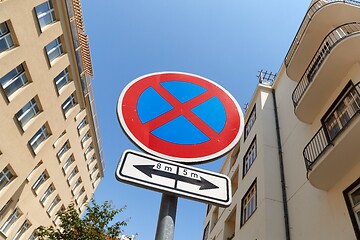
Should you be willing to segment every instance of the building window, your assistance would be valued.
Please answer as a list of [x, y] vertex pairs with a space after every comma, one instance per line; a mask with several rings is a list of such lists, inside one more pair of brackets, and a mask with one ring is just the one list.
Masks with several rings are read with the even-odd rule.
[[58, 194], [51, 203], [47, 210], [47, 213], [50, 214], [54, 208], [60, 201], [61, 200]]
[[253, 125], [254, 125], [256, 118], [256, 105], [255, 105], [252, 110], [248, 119], [245, 125], [244, 138], [245, 140], [249, 134], [251, 130]]
[[81, 129], [82, 129], [86, 126], [87, 122], [86, 118], [85, 118], [78, 124], [77, 129], [77, 130], [80, 135]]
[[44, 205], [44, 203], [46, 200], [51, 194], [55, 189], [54, 185], [52, 184], [50, 184], [50, 185], [47, 189], [42, 196], [39, 201]]
[[57, 38], [51, 42], [45, 47], [48, 58], [50, 63], [54, 61], [57, 58], [63, 54], [63, 48], [61, 42], [60, 37]]
[[82, 208], [85, 204], [86, 204], [88, 200], [88, 196], [86, 195], [83, 200], [79, 207], [81, 210]]
[[38, 114], [39, 114], [40, 110], [35, 99], [36, 98], [33, 98], [22, 108], [16, 113], [16, 117], [22, 127], [35, 116]]
[[82, 187], [79, 192], [77, 198], [78, 200], [85, 191], [85, 188], [83, 187]]
[[84, 144], [86, 141], [87, 140], [91, 137], [90, 136], [89, 132], [86, 132], [84, 136], [82, 137], [81, 142], [81, 143], [84, 148]]
[[9, 199], [3, 207], [2, 205], [2, 208], [0, 210], [0, 221], [2, 220], [4, 216], [7, 212], [8, 208], [13, 201], [11, 198], [10, 201]]
[[25, 222], [24, 222], [16, 233], [14, 237], [13, 236], [13, 240], [19, 240], [23, 234], [24, 233], [25, 233], [27, 229], [31, 226], [31, 222], [30, 224], [29, 220], [26, 219]]
[[354, 183], [343, 192], [345, 200], [353, 226], [357, 239], [360, 239], [360, 178], [358, 178]]
[[78, 169], [76, 166], [71, 172], [67, 179], [67, 181], [70, 185], [70, 182], [74, 176], [78, 173]]
[[100, 177], [100, 174], [99, 172], [96, 176], [95, 180], [92, 182], [96, 182]]
[[34, 152], [36, 152], [35, 151], [39, 145], [49, 137], [49, 133], [47, 128], [45, 124], [35, 133], [35, 135], [30, 139], [29, 143], [31, 146]]
[[[59, 215], [57, 214], [56, 213], [53, 219], [53, 221], [57, 226], [57, 222], [59, 218]], [[65, 211], [65, 206], [63, 205], [59, 208], [61, 209], [57, 212], [61, 212]]]
[[6, 235], [7, 232], [10, 228], [22, 214], [20, 210], [17, 208], [16, 208], [13, 213], [12, 213], [1, 227], [0, 230], [2, 233]]
[[93, 154], [89, 160], [88, 165], [89, 165], [96, 159], [94, 155]]
[[66, 142], [65, 143], [58, 152], [57, 155], [57, 157], [60, 161], [62, 157], [70, 148], [70, 145], [68, 141]]
[[69, 74], [67, 69], [64, 70], [58, 75], [54, 78], [54, 80], [58, 93], [60, 93], [60, 91], [66, 84], [70, 82]]
[[76, 103], [74, 97], [74, 96], [72, 93], [65, 101], [62, 105], [62, 107], [64, 115], [66, 115], [70, 109], [74, 107]]
[[243, 198], [242, 201], [242, 206], [241, 221], [241, 225], [245, 224], [245, 223], [252, 215], [255, 211], [257, 207], [257, 202], [256, 198], [257, 192], [256, 183], [256, 179], [255, 181], [250, 188]]
[[0, 173], [0, 191], [15, 178], [14, 175], [14, 173], [8, 168], [10, 167], [5, 167]]
[[64, 173], [65, 173], [68, 168], [74, 161], [73, 155], [71, 155], [67, 160], [63, 166], [62, 168]]
[[209, 223], [208, 223], [205, 228], [203, 234], [203, 238], [202, 239], [204, 240], [208, 240], [209, 230]]
[[55, 14], [51, 0], [49, 0], [35, 7], [35, 11], [39, 22], [40, 28], [43, 30], [45, 26], [49, 25], [50, 24], [56, 20], [55, 18]]
[[96, 164], [93, 168], [91, 174], [92, 174], [98, 169], [98, 165]]
[[230, 162], [230, 166], [229, 171], [231, 170], [232, 166], [234, 166], [238, 157], [240, 150], [240, 146], [238, 143], [238, 146], [237, 144], [231, 153]]
[[49, 177], [48, 173], [45, 170], [38, 178], [35, 182], [32, 187], [32, 190], [35, 191], [46, 181]]
[[28, 81], [27, 77], [26, 76], [24, 68], [22, 64], [21, 64], [15, 68], [8, 73], [0, 79], [0, 82], [4, 91], [7, 96], [8, 97], [23, 86], [27, 85]]
[[322, 120], [323, 124], [325, 127], [329, 140], [332, 141], [338, 134], [349, 122], [352, 118], [360, 109], [360, 97], [358, 93], [351, 83], [349, 83], [340, 95], [340, 96], [330, 108], [328, 112]]
[[255, 137], [245, 155], [243, 159], [243, 178], [249, 170], [255, 159], [257, 155], [257, 148], [256, 137]]
[[29, 237], [28, 240], [36, 240], [37, 237], [35, 229]]
[[86, 149], [84, 153], [85, 159], [87, 155], [93, 148], [93, 144], [91, 143]]
[[76, 189], [82, 182], [82, 181], [81, 177], [79, 177], [73, 186], [71, 190], [74, 196], [74, 193]]
[[14, 43], [12, 39], [11, 34], [8, 27], [6, 22], [2, 22], [1, 24], [0, 22], [0, 53], [4, 52], [5, 51], [14, 47]]

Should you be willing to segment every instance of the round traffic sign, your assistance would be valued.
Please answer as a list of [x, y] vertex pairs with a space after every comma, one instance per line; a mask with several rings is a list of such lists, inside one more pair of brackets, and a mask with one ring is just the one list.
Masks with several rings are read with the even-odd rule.
[[232, 149], [239, 140], [243, 130], [243, 114], [235, 99], [221, 86], [205, 78], [193, 74], [178, 72], [160, 72], [142, 76], [129, 83], [124, 89], [120, 95], [117, 107], [117, 112], [120, 124], [124, 131], [133, 142], [145, 151], [151, 154], [174, 161], [192, 164], [211, 160], [220, 157]]

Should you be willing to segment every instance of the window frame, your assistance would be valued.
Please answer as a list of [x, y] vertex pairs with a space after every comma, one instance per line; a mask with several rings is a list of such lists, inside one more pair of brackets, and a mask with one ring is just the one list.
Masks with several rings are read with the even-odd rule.
[[64, 173], [65, 175], [67, 170], [75, 161], [74, 156], [72, 155], [70, 155], [68, 159], [67, 159], [62, 167], [62, 169]]
[[25, 219], [25, 220], [16, 233], [12, 240], [17, 240], [21, 238], [21, 237], [31, 226], [32, 225], [28, 219]]
[[[16, 118], [19, 124], [23, 129], [27, 124], [29, 122], [35, 117], [40, 114], [41, 110], [40, 106], [36, 97], [34, 97], [21, 108], [15, 115]], [[26, 121], [24, 122], [21, 121], [25, 118]], [[21, 114], [19, 113], [22, 112]], [[29, 104], [29, 108], [28, 106]]]
[[87, 124], [87, 119], [88, 118], [84, 117], [77, 126], [77, 130], [79, 135], [80, 135], [82, 129], [87, 126], [88, 122]]
[[65, 153], [68, 152], [71, 148], [69, 141], [67, 140], [62, 146], [57, 153], [57, 157], [60, 162]]
[[[253, 216], [257, 209], [257, 179], [255, 179], [253, 183], [252, 183], [247, 191], [243, 197], [241, 201], [241, 211], [240, 218], [241, 216], [240, 227], [241, 227]], [[254, 200], [254, 204], [253, 207], [249, 215], [249, 210], [248, 206], [252, 207], [251, 206], [252, 200]], [[246, 213], [245, 215], [244, 213], [244, 209]], [[246, 204], [245, 206], [245, 202], [246, 200]]]
[[[34, 7], [34, 9], [38, 24], [41, 31], [42, 33], [47, 27], [48, 26], [57, 21], [56, 16], [56, 15], [52, 1], [53, 0], [48, 0]], [[48, 9], [46, 12], [39, 14], [38, 15], [37, 9], [39, 6], [44, 4], [47, 3]], [[50, 15], [52, 21], [42, 26], [40, 19], [41, 18], [43, 18], [47, 16]]]
[[54, 185], [53, 184], [54, 183], [51, 183], [39, 200], [39, 201], [44, 207], [46, 199], [56, 190]]
[[[8, 99], [9, 100], [13, 94], [17, 92], [18, 90], [27, 85], [30, 83], [29, 79], [26, 73], [26, 69], [23, 63], [22, 63], [17, 66], [8, 72], [1, 78], [0, 79], [0, 84], [4, 92]], [[9, 88], [12, 84], [17, 83], [19, 82], [19, 80], [21, 84], [19, 84], [15, 90], [12, 89], [14, 88]], [[6, 82], [2, 80], [10, 74], [11, 74], [11, 79], [8, 79]], [[9, 91], [12, 90], [14, 90], [13, 91]]]
[[63, 113], [65, 117], [68, 115], [71, 110], [72, 109], [73, 109], [76, 104], [76, 100], [75, 95], [73, 92], [62, 104], [61, 106], [62, 108]]
[[[15, 43], [13, 37], [11, 33], [11, 30], [8, 25], [7, 21], [3, 21], [5, 22], [1, 22], [0, 25], [2, 25], [4, 26], [6, 30], [5, 32], [1, 32], [1, 26], [0, 29], [0, 41], [4, 40], [4, 41], [6, 45], [6, 49], [2, 51], [0, 50], [0, 54], [1, 54], [13, 48], [15, 48]], [[11, 40], [11, 44], [9, 43], [9, 39]]]
[[53, 210], [56, 206], [56, 205], [60, 203], [61, 199], [59, 195], [56, 195], [46, 211], [46, 212], [50, 215]]
[[[48, 139], [51, 134], [50, 135], [50, 131], [48, 128], [46, 123], [44, 124], [43, 124], [41, 128], [37, 131], [29, 141], [29, 143], [31, 147], [35, 154], [40, 145], [47, 139]], [[37, 140], [42, 139], [39, 141]], [[36, 143], [36, 145], [34, 144]], [[34, 146], [35, 145], [35, 148]]]
[[256, 104], [255, 104], [252, 109], [248, 119], [244, 127], [244, 142], [249, 135], [253, 126], [255, 123], [257, 117], [256, 116]]
[[[57, 93], [60, 94], [61, 90], [67, 85], [71, 82], [70, 75], [68, 69], [69, 68], [66, 68], [60, 72], [53, 80], [56, 87]], [[66, 79], [65, 80], [65, 81], [62, 80]]]
[[354, 231], [357, 239], [360, 239], [360, 217], [358, 218], [356, 217], [355, 212], [355, 211], [359, 211], [360, 213], [360, 202], [353, 206], [352, 200], [350, 196], [355, 191], [360, 189], [360, 178], [359, 178], [347, 188], [343, 191], [343, 194], [350, 218], [351, 222], [353, 226]]
[[0, 232], [4, 234], [6, 236], [7, 233], [12, 226], [22, 215], [22, 214], [21, 210], [18, 207], [14, 209], [14, 210], [7, 219], [2, 225], [0, 228]]
[[[64, 54], [64, 49], [62, 45], [61, 38], [60, 36], [59, 36], [45, 46], [45, 50], [47, 57], [48, 61], [50, 64], [51, 67], [53, 63], [56, 59], [57, 59]], [[54, 57], [55, 58], [50, 58], [50, 55], [57, 50], [59, 54]], [[48, 49], [49, 45], [51, 45], [55, 42], [56, 45], [50, 49]]]
[[[246, 174], [247, 174], [255, 160], [256, 160], [257, 156], [257, 146], [256, 135], [255, 135], [246, 152], [243, 158], [243, 178], [244, 178]], [[250, 161], [247, 161], [251, 158], [249, 157], [253, 157], [253, 159], [251, 160], [249, 165], [246, 164]], [[248, 166], [247, 168], [245, 167]]]
[[46, 170], [44, 170], [37, 179], [34, 183], [31, 188], [34, 193], [36, 193], [36, 192], [42, 184], [46, 182], [46, 180], [50, 178], [49, 175]]
[[[0, 179], [0, 183], [5, 177], [6, 183], [1, 187], [0, 185], [0, 191], [2, 190], [15, 179], [16, 176], [13, 170], [10, 166], [11, 165], [8, 165], [4, 167], [4, 168], [0, 173], [1, 174]], [[5, 169], [7, 169], [7, 172], [4, 172]], [[8, 174], [11, 174], [11, 177], [8, 176]]]

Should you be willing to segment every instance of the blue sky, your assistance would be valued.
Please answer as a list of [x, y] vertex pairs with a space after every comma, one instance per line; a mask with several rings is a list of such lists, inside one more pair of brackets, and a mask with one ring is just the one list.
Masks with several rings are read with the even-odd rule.
[[[90, 47], [95, 76], [93, 84], [102, 140], [106, 162], [105, 176], [95, 193], [97, 201], [111, 200], [117, 208], [127, 205], [126, 211], [120, 215], [119, 220], [131, 218], [129, 224], [125, 229], [126, 234], [138, 233], [138, 240], [154, 240], [161, 197], [160, 193], [117, 182], [114, 175], [116, 166], [124, 149], [137, 149], [127, 138], [121, 129], [116, 116], [116, 105], [120, 92], [131, 80], [148, 73], [163, 71], [179, 71], [192, 73], [211, 79], [226, 88], [237, 100], [242, 108], [250, 100], [257, 83], [257, 71], [262, 69], [274, 72], [278, 71], [311, 0], [287, 1], [289, 0], [255, 1], [225, 0], [114, 0], [88, 1], [82, 0], [82, 6], [86, 32], [89, 37]], [[202, 238], [203, 225], [206, 209], [206, 204], [179, 198], [175, 232], [175, 240], [197, 240]], [[219, 172], [223, 159], [196, 167]]]

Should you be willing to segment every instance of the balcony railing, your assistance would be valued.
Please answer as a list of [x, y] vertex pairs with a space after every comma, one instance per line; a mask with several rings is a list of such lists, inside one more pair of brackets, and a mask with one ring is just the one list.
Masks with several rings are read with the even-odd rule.
[[315, 55], [311, 61], [301, 79], [295, 88], [292, 94], [292, 99], [295, 108], [297, 106], [300, 100], [310, 84], [321, 65], [329, 54], [334, 46], [343, 40], [350, 36], [360, 33], [360, 23], [357, 22], [353, 23], [349, 23], [338, 27], [331, 32], [327, 35], [318, 49]]
[[284, 62], [286, 66], [287, 67], [292, 59], [301, 40], [312, 18], [318, 10], [325, 6], [329, 4], [341, 2], [358, 6], [360, 6], [360, 1], [352, 0], [319, 0], [312, 4], [311, 6], [308, 10], [303, 20], [297, 33], [296, 34], [294, 39], [291, 45], [285, 58]]
[[333, 110], [329, 115], [329, 116], [322, 126], [310, 141], [305, 147], [303, 153], [304, 158], [306, 166], [308, 171], [311, 170], [312, 166], [317, 160], [326, 150], [329, 146], [333, 146], [333, 142], [341, 133], [355, 117], [357, 113], [360, 113], [360, 83], [357, 83], [355, 86], [351, 87], [345, 96], [338, 102]]

